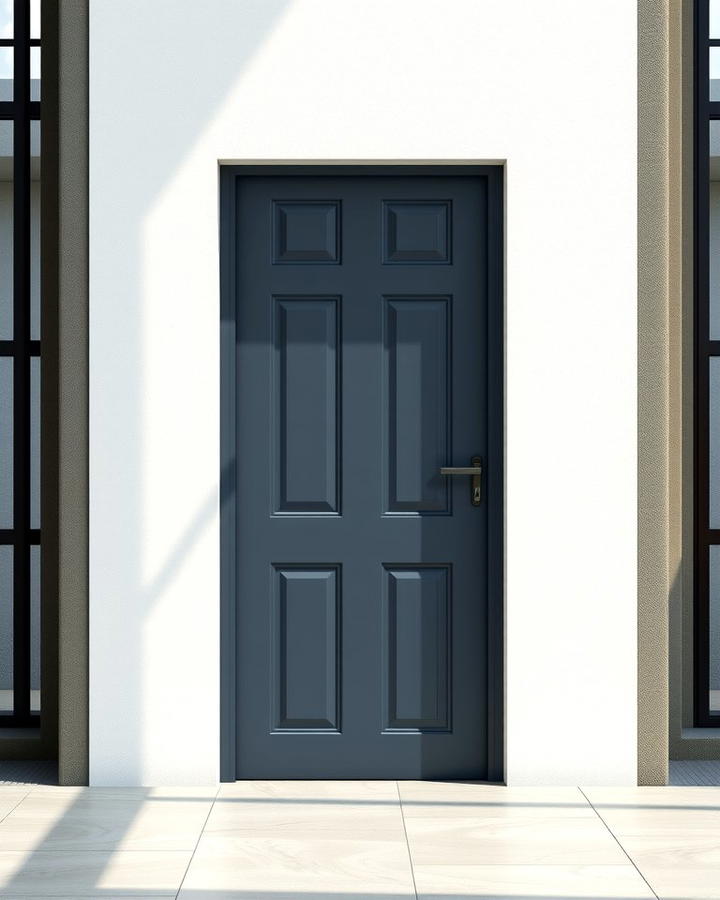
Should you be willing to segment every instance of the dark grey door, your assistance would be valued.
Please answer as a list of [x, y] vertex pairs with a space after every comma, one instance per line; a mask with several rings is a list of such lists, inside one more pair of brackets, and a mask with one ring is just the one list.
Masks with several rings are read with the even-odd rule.
[[[236, 776], [242, 778], [484, 778], [488, 769], [488, 588], [490, 568], [501, 563], [489, 557], [489, 509], [499, 502], [499, 481], [492, 477], [491, 419], [500, 404], [500, 379], [488, 354], [488, 341], [500, 342], [501, 334], [489, 334], [488, 300], [496, 275], [491, 228], [500, 228], [490, 209], [488, 176], [446, 176], [302, 174], [233, 178], [233, 294], [236, 309], [234, 567], [236, 605]], [[441, 466], [469, 467], [478, 455], [485, 470], [479, 498], [471, 475], [441, 475]]]

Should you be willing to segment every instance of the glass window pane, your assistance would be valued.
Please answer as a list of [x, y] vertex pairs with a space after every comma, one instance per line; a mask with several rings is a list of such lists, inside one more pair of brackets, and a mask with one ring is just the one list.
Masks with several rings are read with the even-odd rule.
[[[709, 186], [710, 190], [709, 197], [709, 276], [710, 280], [709, 287], [709, 336], [711, 340], [720, 340], [720, 181], [711, 181]], [[720, 163], [720, 159], [711, 160], [711, 174], [713, 162], [716, 164]]]
[[0, 357], [0, 529], [12, 528], [13, 520], [13, 359], [9, 357]]
[[709, 0], [709, 38], [720, 38], [720, 0]]
[[40, 528], [40, 452], [41, 442], [40, 419], [40, 360], [37, 356], [30, 359], [30, 452], [31, 456], [30, 475], [30, 528]]
[[709, 66], [709, 99], [712, 101], [720, 101], [720, 47], [711, 47], [709, 53], [710, 53]]
[[41, 578], [41, 551], [39, 546], [31, 546], [30, 553], [31, 572], [30, 577], [30, 624], [31, 632], [30, 641], [31, 690], [30, 707], [31, 712], [40, 712], [41, 706], [41, 662], [40, 657], [41, 635]]
[[30, 47], [30, 75], [31, 79], [30, 94], [31, 101], [39, 101], [41, 98], [41, 88], [40, 84], [41, 74], [41, 49], [38, 47]]
[[30, 124], [31, 169], [31, 180], [39, 180], [40, 176], [40, 122], [34, 119]]
[[0, 0], [0, 37], [7, 38], [13, 38], [14, 5], [13, 0]]
[[711, 546], [709, 557], [709, 642], [709, 674], [710, 712], [720, 712], [720, 546]]
[[13, 140], [12, 123], [7, 121], [0, 121], [0, 340], [11, 340], [13, 336], [13, 171], [12, 146]]
[[39, 39], [41, 36], [41, 0], [30, 0], [30, 37], [34, 39]]
[[40, 279], [41, 275], [40, 254], [40, 232], [41, 228], [40, 215], [41, 206], [40, 199], [40, 191], [41, 163], [39, 154], [40, 150], [40, 122], [33, 122], [31, 129], [31, 196], [30, 239], [31, 243], [30, 306], [31, 317], [30, 328], [30, 335], [32, 340], [39, 340], [41, 335], [40, 322]]
[[709, 362], [709, 486], [709, 516], [710, 520], [709, 527], [715, 529], [720, 527], [720, 357], [710, 357]]
[[13, 48], [2, 47], [0, 50], [0, 101], [9, 101], [13, 99]]
[[0, 545], [0, 712], [11, 712], [13, 708], [13, 551], [11, 546]]

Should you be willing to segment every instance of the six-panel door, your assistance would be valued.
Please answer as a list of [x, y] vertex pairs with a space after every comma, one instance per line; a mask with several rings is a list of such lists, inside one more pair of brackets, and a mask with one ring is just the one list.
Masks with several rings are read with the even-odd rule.
[[237, 333], [236, 384], [237, 778], [483, 778], [487, 767], [487, 504], [471, 505], [469, 478], [440, 476], [441, 466], [468, 466], [473, 455], [487, 455], [487, 183], [483, 177], [337, 177], [319, 176], [237, 178], [235, 237]]

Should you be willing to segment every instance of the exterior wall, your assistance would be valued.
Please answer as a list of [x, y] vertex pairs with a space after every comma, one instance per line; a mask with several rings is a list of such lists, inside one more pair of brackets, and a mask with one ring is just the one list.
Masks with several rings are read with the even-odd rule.
[[678, 20], [682, 0], [663, 0], [659, 3], [638, 0], [638, 466], [638, 780], [640, 784], [665, 784], [668, 776], [668, 609], [671, 592], [677, 591], [677, 583], [670, 578], [671, 557], [676, 551], [676, 535], [672, 532], [675, 498], [671, 458], [671, 420], [676, 400], [671, 370], [679, 354], [672, 343], [679, 332], [673, 320], [681, 275], [677, 245], [682, 232], [677, 202], [682, 196], [682, 179], [670, 179], [670, 167], [678, 165], [677, 116], [679, 109], [681, 29]]
[[268, 0], [198, 3], [95, 0], [90, 9], [90, 782], [96, 784], [207, 783], [217, 779], [219, 736], [218, 513], [219, 393], [218, 161], [460, 161], [506, 163], [506, 479], [506, 774], [508, 783], [634, 783], [637, 776], [637, 407], [636, 8], [621, 0], [598, 5], [559, 0], [539, 5], [512, 0], [502, 3], [353, 0]]
[[[43, 604], [51, 604], [50, 615], [44, 615], [44, 624], [56, 627], [54, 636], [43, 631], [44, 663], [55, 678], [45, 678], [45, 698], [49, 684], [57, 683], [57, 730], [59, 779], [61, 784], [88, 784], [88, 756], [89, 506], [89, 307], [88, 188], [89, 174], [88, 21], [90, 0], [42, 0], [43, 42], [43, 164], [44, 182], [42, 226], [43, 424]], [[56, 659], [46, 659], [55, 645]]]
[[694, 10], [691, 0], [673, 0], [670, 4], [670, 70], [668, 79], [670, 140], [668, 174], [670, 241], [670, 279], [668, 337], [668, 398], [667, 435], [669, 491], [668, 552], [667, 564], [669, 629], [669, 680], [668, 705], [669, 755], [671, 759], [687, 759], [699, 752], [703, 758], [711, 758], [710, 742], [683, 737], [685, 727], [693, 726], [693, 571], [694, 441], [693, 430], [694, 322], [693, 309], [694, 291], [693, 240], [694, 138], [693, 134], [694, 74], [693, 46]]

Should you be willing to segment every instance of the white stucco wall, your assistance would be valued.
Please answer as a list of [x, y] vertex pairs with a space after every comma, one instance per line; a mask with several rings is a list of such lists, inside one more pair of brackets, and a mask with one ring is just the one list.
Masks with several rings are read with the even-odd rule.
[[90, 480], [90, 770], [92, 784], [212, 782], [219, 772], [218, 513], [218, 161], [507, 161], [507, 504], [506, 685], [508, 783], [634, 783], [636, 765], [636, 8], [628, 1], [520, 0], [205, 0], [94, 0], [90, 6]]

